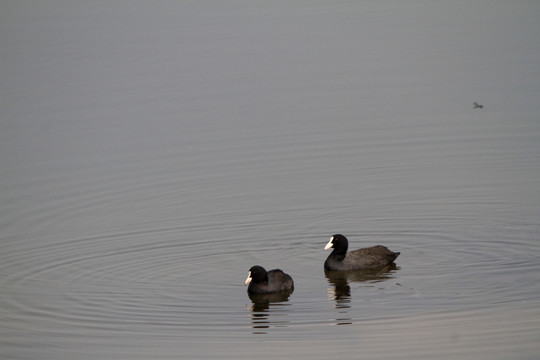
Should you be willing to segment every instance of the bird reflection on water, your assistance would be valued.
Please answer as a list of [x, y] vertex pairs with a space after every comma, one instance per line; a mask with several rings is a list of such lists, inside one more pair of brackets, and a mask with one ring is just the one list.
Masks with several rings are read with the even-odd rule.
[[329, 299], [335, 302], [335, 307], [341, 315], [336, 320], [336, 325], [343, 325], [352, 324], [352, 320], [348, 314], [348, 310], [351, 306], [351, 289], [349, 283], [354, 282], [364, 282], [375, 283], [387, 280], [393, 277], [393, 274], [398, 268], [395, 263], [389, 265], [378, 269], [361, 270], [339, 271], [333, 271], [325, 270], [325, 275], [330, 285], [327, 289]]
[[[294, 290], [285, 291], [263, 294], [247, 293], [253, 304], [247, 308], [252, 311], [251, 316], [253, 334], [265, 334], [267, 329], [268, 329], [272, 326], [280, 327], [281, 326], [286, 326], [290, 321], [286, 319], [288, 311], [287, 307], [289, 306], [288, 301], [290, 296]], [[274, 319], [270, 321], [270, 313], [274, 317], [284, 317], [280, 320]]]

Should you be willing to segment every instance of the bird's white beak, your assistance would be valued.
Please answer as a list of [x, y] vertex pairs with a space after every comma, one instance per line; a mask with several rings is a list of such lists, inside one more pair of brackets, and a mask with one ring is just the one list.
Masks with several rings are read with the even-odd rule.
[[330, 239], [330, 240], [326, 245], [324, 248], [324, 250], [327, 250], [333, 247], [333, 242], [332, 244], [334, 237], [333, 239], [333, 235]]
[[245, 285], [247, 285], [251, 282], [252, 278], [251, 276], [251, 272], [249, 272], [248, 275], [247, 279], [245, 281]]

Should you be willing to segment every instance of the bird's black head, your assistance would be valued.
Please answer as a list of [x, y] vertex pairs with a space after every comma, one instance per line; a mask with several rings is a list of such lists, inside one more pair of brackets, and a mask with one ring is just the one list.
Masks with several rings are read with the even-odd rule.
[[348, 248], [348, 241], [347, 239], [344, 235], [340, 234], [334, 234], [330, 239], [330, 240], [324, 249], [327, 250], [331, 248], [334, 248], [333, 253], [336, 254], [344, 254], [347, 252]]
[[253, 266], [249, 269], [248, 279], [247, 277], [245, 284], [247, 285], [251, 282], [256, 283], [267, 282], [268, 278], [266, 270], [262, 267], [257, 265]]

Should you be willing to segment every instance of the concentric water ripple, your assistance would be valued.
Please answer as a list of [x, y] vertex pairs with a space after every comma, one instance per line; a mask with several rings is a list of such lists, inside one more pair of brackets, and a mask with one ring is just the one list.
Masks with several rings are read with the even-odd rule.
[[[510, 302], [528, 303], [535, 300], [536, 290], [522, 285], [520, 281], [531, 282], [537, 280], [539, 267], [530, 251], [530, 245], [527, 241], [493, 240], [463, 241], [449, 235], [418, 231], [356, 233], [350, 236], [352, 244], [369, 239], [369, 243], [384, 243], [402, 253], [397, 262], [398, 266], [385, 277], [345, 278], [346, 293], [338, 297], [336, 285], [324, 277], [322, 262], [327, 254], [322, 251], [323, 241], [317, 236], [300, 238], [264, 239], [255, 243], [248, 240], [231, 238], [216, 239], [192, 238], [194, 232], [176, 227], [97, 236], [49, 243], [45, 246], [5, 252], [9, 261], [2, 261], [3, 287], [9, 295], [2, 297], [2, 306], [13, 321], [15, 316], [20, 324], [38, 322], [43, 326], [72, 326], [76, 328], [122, 328], [129, 326], [134, 331], [147, 331], [148, 326], [165, 331], [169, 327], [204, 328], [214, 331], [253, 328], [293, 327], [308, 324], [350, 324], [370, 318], [382, 308], [392, 309], [395, 317], [405, 311], [409, 314], [443, 310], [449, 307], [463, 310], [479, 308]], [[293, 275], [297, 284], [294, 293], [285, 301], [270, 302], [262, 307], [250, 302], [242, 282], [248, 267], [254, 264], [286, 266], [285, 270]], [[335, 320], [320, 314], [336, 308]], [[252, 324], [245, 318], [250, 312]]]

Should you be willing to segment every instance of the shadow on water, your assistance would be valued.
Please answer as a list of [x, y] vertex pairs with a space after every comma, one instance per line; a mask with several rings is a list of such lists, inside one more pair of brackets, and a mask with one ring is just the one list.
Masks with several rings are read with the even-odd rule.
[[335, 301], [335, 307], [341, 315], [336, 320], [336, 325], [348, 325], [352, 324], [352, 320], [348, 314], [348, 310], [351, 306], [351, 291], [349, 283], [354, 282], [367, 282], [374, 283], [384, 281], [393, 277], [392, 274], [399, 269], [394, 263], [382, 268], [366, 270], [338, 271], [334, 271], [324, 270], [325, 274], [330, 286], [327, 288], [329, 299]]
[[[265, 334], [267, 329], [273, 326], [279, 327], [282, 326], [287, 326], [290, 320], [287, 320], [288, 302], [290, 296], [294, 290], [286, 291], [266, 294], [257, 294], [247, 293], [253, 304], [248, 308], [252, 311], [251, 317], [253, 332], [255, 334]], [[274, 319], [270, 319], [271, 315]]]

